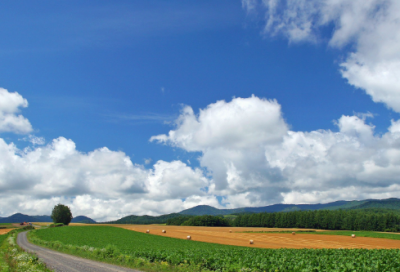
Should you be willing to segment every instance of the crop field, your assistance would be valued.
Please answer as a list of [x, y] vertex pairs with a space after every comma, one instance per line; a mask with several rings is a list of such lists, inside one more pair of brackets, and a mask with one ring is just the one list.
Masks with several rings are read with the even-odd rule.
[[5, 234], [9, 232], [15, 228], [12, 224], [6, 223], [0, 223], [0, 235], [1, 235]]
[[[349, 231], [347, 236], [327, 235], [329, 231], [316, 230], [316, 232], [321, 235], [297, 233], [293, 236], [292, 233], [277, 233], [277, 231], [288, 231], [288, 229], [266, 228], [246, 228], [238, 227], [234, 228], [220, 227], [204, 227], [182, 226], [135, 225], [111, 225], [113, 226], [145, 233], [147, 229], [152, 234], [183, 239], [190, 235], [193, 241], [198, 241], [240, 246], [248, 246], [260, 248], [293, 248], [297, 249], [304, 248], [344, 248], [351, 249], [355, 248], [378, 249], [400, 249], [400, 241], [365, 237], [360, 237], [352, 238], [350, 233], [358, 233]], [[249, 240], [253, 240], [254, 244], [249, 246]], [[295, 232], [298, 229], [290, 229]], [[166, 229], [166, 233], [161, 232]]]
[[[121, 255], [116, 258], [142, 258], [151, 262], [166, 262], [171, 265], [189, 264], [204, 269], [226, 271], [238, 271], [243, 268], [248, 269], [243, 271], [367, 271], [400, 271], [400, 250], [396, 249], [304, 249], [265, 249], [233, 246], [171, 238], [107, 226], [77, 226], [36, 230], [31, 235], [32, 242], [55, 248], [69, 248], [78, 246], [96, 255], [106, 251], [110, 246], [115, 247]], [[246, 233], [228, 233], [240, 235]], [[393, 241], [398, 245], [398, 241]], [[381, 240], [376, 238], [368, 238], [373, 239]]]

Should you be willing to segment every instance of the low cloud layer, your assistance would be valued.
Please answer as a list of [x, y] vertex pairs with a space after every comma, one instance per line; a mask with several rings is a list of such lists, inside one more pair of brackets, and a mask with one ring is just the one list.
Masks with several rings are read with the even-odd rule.
[[399, 48], [400, 40], [400, 2], [396, 0], [302, 0], [295, 1], [285, 0], [269, 0], [265, 1], [249, 0], [242, 0], [243, 7], [247, 10], [249, 14], [258, 13], [264, 14], [265, 22], [264, 35], [284, 35], [291, 43], [306, 42], [319, 42], [326, 38], [321, 34], [329, 27], [334, 27], [328, 39], [331, 47], [340, 49], [348, 45], [354, 48], [340, 65], [342, 75], [351, 85], [364, 90], [370, 95], [374, 102], [382, 102], [396, 112], [400, 112], [400, 52]]
[[200, 163], [212, 176], [212, 186], [210, 186], [210, 193], [223, 196], [228, 207], [248, 206], [258, 206], [281, 202], [288, 203], [307, 203], [332, 201], [340, 199], [382, 198], [400, 196], [400, 184], [398, 180], [400, 159], [400, 122], [395, 120], [384, 135], [374, 135], [374, 125], [367, 124], [365, 120], [357, 116], [342, 116], [337, 121], [338, 131], [322, 130], [306, 132], [288, 130], [288, 126], [283, 120], [279, 104], [275, 101], [264, 100], [253, 96], [249, 98], [234, 98], [231, 102], [219, 101], [202, 110], [196, 116], [190, 107], [185, 107], [177, 121], [177, 127], [166, 134], [152, 137], [151, 141], [156, 141], [187, 150], [188, 151], [201, 151]]
[[[151, 137], [151, 141], [192, 152], [200, 152], [200, 168], [194, 168], [179, 160], [169, 162], [158, 159], [151, 169], [146, 169], [144, 165], [134, 164], [126, 154], [120, 151], [112, 151], [105, 147], [86, 153], [78, 151], [73, 140], [60, 137], [45, 144], [43, 139], [30, 135], [25, 139], [33, 139], [29, 147], [22, 149], [0, 138], [0, 216], [6, 216], [16, 212], [31, 214], [49, 214], [52, 207], [60, 202], [70, 206], [74, 215], [84, 214], [100, 221], [116, 219], [131, 214], [144, 214], [155, 215], [175, 212], [201, 204], [223, 207], [217, 198], [222, 197], [222, 203], [227, 207], [260, 206], [277, 203], [310, 203], [357, 199], [398, 197], [400, 193], [400, 121], [393, 120], [386, 133], [379, 135], [374, 134], [374, 126], [365, 120], [370, 116], [341, 116], [336, 122], [338, 131], [322, 130], [306, 132], [290, 130], [277, 101], [252, 96], [248, 98], [234, 98], [230, 101], [216, 101], [197, 113], [189, 106], [184, 107], [175, 124], [175, 128], [167, 133]], [[7, 92], [11, 96], [20, 97], [20, 95]], [[8, 114], [3, 106], [1, 114]]]

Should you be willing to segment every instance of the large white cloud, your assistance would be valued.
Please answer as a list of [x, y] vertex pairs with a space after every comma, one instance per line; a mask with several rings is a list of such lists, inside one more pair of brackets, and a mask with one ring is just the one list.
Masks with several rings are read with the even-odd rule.
[[384, 103], [395, 111], [400, 112], [400, 52], [399, 48], [400, 40], [400, 0], [298, 0], [294, 1], [286, 0], [266, 0], [262, 1], [250, 0], [242, 0], [243, 6], [250, 12], [257, 10], [264, 10], [266, 23], [264, 30], [266, 34], [276, 35], [281, 34], [288, 38], [290, 42], [299, 42], [308, 41], [315, 42], [321, 39], [321, 32], [328, 26], [333, 25], [333, 29], [329, 42], [330, 46], [340, 48], [349, 44], [354, 45], [354, 51], [340, 64], [342, 76], [353, 86], [363, 89], [372, 97], [373, 101]]
[[136, 165], [131, 162], [130, 158], [120, 151], [112, 151], [104, 147], [88, 153], [77, 152], [73, 141], [60, 137], [45, 146], [20, 150], [13, 144], [8, 144], [0, 138], [0, 203], [3, 213], [22, 211], [50, 214], [53, 203], [63, 201], [71, 206], [75, 215], [83, 213], [98, 219], [110, 219], [129, 214], [158, 214], [182, 209], [184, 200], [188, 198], [203, 196], [209, 183], [208, 179], [204, 178], [201, 170], [191, 168], [181, 161], [174, 161], [170, 162], [160, 161], [156, 162], [153, 169], [146, 169], [141, 165]]
[[150, 137], [152, 141], [156, 141], [192, 152], [201, 152], [199, 159], [202, 169], [194, 168], [179, 160], [167, 162], [159, 159], [150, 170], [139, 164], [134, 164], [126, 154], [120, 151], [112, 151], [105, 147], [86, 153], [78, 151], [73, 140], [60, 137], [45, 145], [40, 141], [33, 141], [31, 146], [22, 150], [0, 138], [0, 215], [5, 216], [17, 212], [32, 214], [49, 214], [54, 205], [61, 203], [69, 205], [74, 215], [84, 214], [100, 221], [116, 219], [131, 214], [143, 214], [156, 215], [174, 212], [197, 205], [206, 204], [221, 207], [217, 197], [222, 196], [222, 203], [229, 207], [260, 206], [282, 202], [287, 203], [309, 203], [371, 198], [400, 197], [400, 121], [394, 120], [384, 135], [375, 135], [373, 125], [366, 122], [367, 116], [342, 116], [337, 121], [337, 131], [321, 130], [308, 132], [291, 131], [282, 116], [281, 108], [277, 101], [252, 96], [248, 98], [233, 98], [230, 102], [218, 101], [195, 113], [191, 107], [185, 107], [176, 122], [176, 127], [167, 134]]
[[247, 98], [234, 98], [231, 102], [220, 101], [210, 105], [195, 115], [191, 108], [186, 107], [178, 119], [177, 127], [166, 135], [153, 136], [151, 140], [177, 146], [189, 151], [201, 151], [200, 164], [211, 173], [213, 178], [209, 193], [225, 196], [224, 202], [230, 207], [266, 205], [279, 202], [292, 203], [308, 203], [333, 201], [340, 199], [359, 199], [371, 197], [395, 197], [400, 195], [400, 182], [398, 178], [400, 171], [400, 121], [394, 121], [383, 136], [374, 135], [374, 126], [366, 123], [364, 119], [356, 116], [342, 116], [337, 122], [338, 131], [322, 130], [307, 132], [290, 131], [284, 121], [277, 102], [253, 97]]
[[[211, 181], [204, 177], [202, 170], [190, 167], [180, 161], [167, 162], [160, 160], [155, 163], [152, 169], [146, 169], [143, 165], [133, 164], [129, 157], [120, 151], [112, 151], [105, 147], [86, 153], [77, 150], [74, 142], [61, 136], [44, 146], [44, 139], [33, 135], [29, 135], [21, 139], [32, 144], [21, 150], [13, 143], [8, 143], [0, 137], [0, 207], [0, 216], [5, 216], [17, 212], [23, 212], [31, 214], [50, 214], [52, 207], [60, 202], [71, 206], [74, 215], [84, 214], [98, 220], [108, 220], [115, 219], [131, 214], [145, 214], [154, 215], [172, 212], [199, 204], [208, 204], [219, 205], [215, 196], [207, 193]], [[19, 108], [28, 106], [27, 100], [17, 93], [12, 93], [0, 88], [0, 132], [28, 133], [32, 131], [32, 127], [27, 119], [18, 114]]]
[[32, 127], [29, 121], [21, 115], [18, 116], [19, 108], [28, 106], [28, 101], [19, 94], [15, 92], [13, 93], [8, 92], [6, 89], [0, 88], [0, 132], [10, 132], [22, 134], [28, 133], [32, 131]]

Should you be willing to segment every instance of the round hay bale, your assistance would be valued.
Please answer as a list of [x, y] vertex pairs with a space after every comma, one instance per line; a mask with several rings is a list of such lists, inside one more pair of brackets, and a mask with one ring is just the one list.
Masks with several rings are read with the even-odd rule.
[[295, 235], [297, 233], [293, 232], [292, 231], [292, 235]]
[[146, 233], [150, 233], [150, 230], [146, 230]]
[[250, 244], [254, 244], [254, 241], [252, 240], [249, 241]]
[[229, 230], [230, 233], [232, 233], [232, 230]]
[[351, 237], [354, 238], [357, 236], [354, 234], [352, 234]]
[[187, 240], [191, 240], [191, 236], [187, 236]]
[[162, 233], [166, 233], [166, 230], [162, 230]]

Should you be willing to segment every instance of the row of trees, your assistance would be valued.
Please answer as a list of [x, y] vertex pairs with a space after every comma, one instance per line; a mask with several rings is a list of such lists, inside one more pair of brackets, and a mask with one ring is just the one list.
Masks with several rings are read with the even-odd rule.
[[271, 213], [243, 214], [238, 216], [233, 222], [232, 226], [245, 227], [262, 227], [293, 228], [311, 228], [318, 229], [341, 230], [356, 230], [379, 231], [400, 231], [400, 215], [392, 212], [379, 213], [375, 211], [361, 210], [317, 210], [315, 211], [302, 211]]
[[205, 215], [203, 216], [186, 217], [184, 216], [175, 218], [167, 220], [167, 225], [173, 225], [192, 226], [230, 226], [230, 222], [226, 219], [221, 216], [217, 216]]

